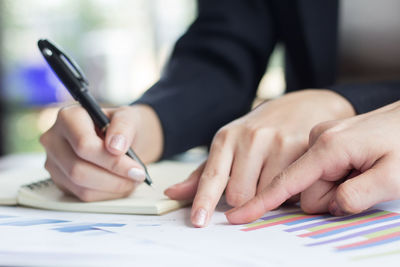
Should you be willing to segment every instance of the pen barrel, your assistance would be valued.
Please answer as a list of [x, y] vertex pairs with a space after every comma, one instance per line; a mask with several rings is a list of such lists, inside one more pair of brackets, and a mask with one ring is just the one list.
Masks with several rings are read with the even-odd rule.
[[105, 128], [109, 123], [110, 122], [109, 118], [105, 115], [101, 108], [97, 103], [96, 101], [86, 88], [81, 89], [82, 94], [80, 94], [78, 101], [82, 106], [88, 113], [98, 128], [101, 129]]

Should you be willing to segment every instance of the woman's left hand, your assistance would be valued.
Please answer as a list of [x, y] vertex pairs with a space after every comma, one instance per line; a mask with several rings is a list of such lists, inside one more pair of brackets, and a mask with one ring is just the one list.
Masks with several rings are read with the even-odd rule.
[[226, 213], [228, 219], [231, 223], [238, 224], [249, 222], [259, 218], [266, 212], [275, 208], [292, 196], [301, 192], [301, 206], [307, 213], [316, 213], [329, 212], [334, 215], [342, 215], [362, 212], [378, 203], [400, 198], [400, 143], [399, 139], [400, 129], [400, 101], [369, 113], [342, 120], [326, 122], [318, 125], [313, 129], [310, 135], [310, 147], [305, 154], [281, 173], [259, 194], [240, 208], [234, 209]]

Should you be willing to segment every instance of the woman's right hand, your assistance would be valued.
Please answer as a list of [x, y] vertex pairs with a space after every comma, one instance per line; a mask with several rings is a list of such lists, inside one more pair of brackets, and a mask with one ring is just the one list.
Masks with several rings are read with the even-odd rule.
[[104, 138], [100, 136], [87, 112], [80, 106], [75, 105], [63, 108], [59, 112], [55, 124], [41, 136], [40, 141], [46, 150], [47, 156], [45, 166], [55, 184], [66, 193], [71, 193], [83, 201], [95, 201], [119, 198], [129, 195], [145, 178], [145, 173], [140, 164], [125, 155], [129, 147], [132, 147], [145, 163], [157, 160], [162, 153], [163, 139], [161, 125], [157, 116], [153, 109], [145, 105], [127, 106], [104, 110], [111, 121]]

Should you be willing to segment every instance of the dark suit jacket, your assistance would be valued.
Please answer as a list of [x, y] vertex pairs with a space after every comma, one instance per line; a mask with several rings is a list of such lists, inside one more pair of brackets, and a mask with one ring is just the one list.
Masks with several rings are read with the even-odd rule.
[[200, 0], [198, 4], [198, 17], [188, 30], [178, 41], [160, 80], [135, 102], [151, 105], [160, 118], [164, 133], [164, 158], [196, 146], [209, 144], [216, 131], [225, 124], [248, 112], [254, 99], [259, 82], [265, 72], [268, 60], [277, 42], [281, 42], [285, 48], [285, 73], [287, 92], [309, 88], [328, 88], [344, 96], [354, 107], [357, 113], [364, 113], [400, 99], [400, 82], [387, 82], [366, 84], [336, 85], [337, 57], [338, 0], [218, 0]]

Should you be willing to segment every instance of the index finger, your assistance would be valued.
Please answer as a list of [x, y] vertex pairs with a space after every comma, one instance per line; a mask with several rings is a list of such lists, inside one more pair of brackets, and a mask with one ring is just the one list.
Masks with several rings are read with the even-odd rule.
[[227, 184], [229, 178], [233, 157], [233, 150], [227, 145], [212, 145], [211, 147], [210, 154], [203, 172], [200, 179], [196, 195], [193, 202], [192, 209], [191, 220], [194, 226], [198, 227], [202, 227], [206, 226]]
[[[272, 182], [262, 191], [241, 207], [230, 210], [226, 214], [228, 221], [233, 224], [241, 224], [250, 222], [256, 220], [266, 213], [266, 212], [276, 208], [292, 196], [301, 192], [311, 185], [323, 175], [324, 171], [327, 167], [327, 161], [319, 155], [318, 151], [311, 149], [272, 180]], [[327, 153], [334, 153], [331, 151], [324, 151]], [[330, 154], [327, 158], [331, 158]]]

